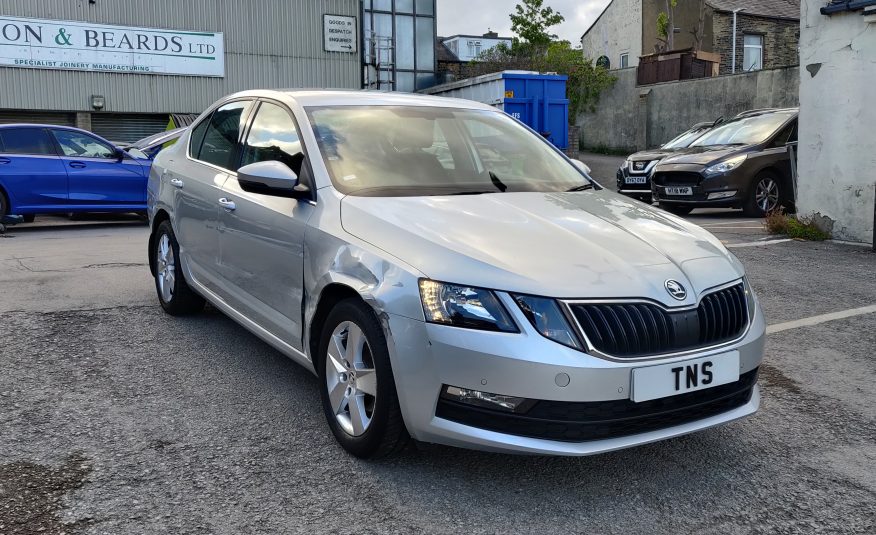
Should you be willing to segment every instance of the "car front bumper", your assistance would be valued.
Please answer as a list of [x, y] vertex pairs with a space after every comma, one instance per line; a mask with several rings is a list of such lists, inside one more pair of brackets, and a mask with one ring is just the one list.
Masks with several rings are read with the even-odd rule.
[[[648, 171], [641, 173], [632, 173], [625, 167], [620, 167], [616, 174], [617, 190], [620, 194], [640, 200], [650, 202], [652, 196], [650, 175]], [[640, 180], [644, 178], [644, 183], [631, 183], [632, 179]]]
[[[515, 334], [478, 331], [431, 324], [401, 316], [387, 315], [385, 323], [399, 401], [407, 428], [412, 437], [421, 441], [497, 452], [554, 455], [589, 455], [648, 443], [694, 432], [748, 416], [759, 408], [760, 396], [755, 377], [763, 356], [765, 326], [761, 309], [757, 307], [750, 328], [742, 339], [732, 345], [673, 357], [633, 361], [609, 360], [586, 354], [548, 340], [534, 330], [506, 295], [499, 294], [523, 331]], [[558, 406], [591, 407], [630, 407], [632, 369], [646, 366], [684, 361], [738, 350], [740, 357], [740, 376], [749, 373], [753, 380], [744, 397], [726, 409], [678, 420], [657, 420], [642, 428], [643, 432], [598, 433], [596, 439], [572, 434], [578, 438], [548, 439], [526, 433], [501, 432], [497, 422], [507, 414], [489, 410], [497, 417], [483, 425], [470, 425], [471, 419], [455, 418], [440, 395], [443, 387], [450, 386], [547, 402]], [[562, 422], [541, 420], [537, 423], [546, 429], [571, 422], [565, 418]], [[622, 420], [625, 415], [614, 413], [612, 419]], [[568, 376], [568, 385], [564, 387], [560, 378]]]

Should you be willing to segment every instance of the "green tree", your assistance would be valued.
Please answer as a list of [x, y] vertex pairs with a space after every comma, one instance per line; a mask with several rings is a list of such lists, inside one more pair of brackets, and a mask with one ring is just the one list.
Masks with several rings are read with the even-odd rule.
[[511, 15], [512, 27], [517, 36], [510, 46], [503, 44], [484, 52], [474, 61], [469, 63], [466, 68], [468, 76], [477, 76], [507, 70], [523, 70], [568, 75], [567, 94], [570, 102], [569, 111], [569, 123], [574, 125], [579, 114], [593, 110], [602, 92], [613, 85], [617, 79], [604, 68], [594, 65], [590, 58], [585, 58], [581, 47], [575, 48], [567, 41], [561, 40], [549, 32], [550, 28], [564, 21], [563, 15], [544, 5], [544, 0], [522, 0]]
[[515, 12], [510, 15], [512, 30], [524, 42], [535, 47], [546, 47], [558, 38], [555, 34], [548, 33], [550, 28], [564, 22], [564, 16], [550, 7], [544, 6], [544, 0], [524, 0], [515, 6]]
[[656, 22], [658, 38], [663, 42], [664, 51], [670, 51], [674, 49], [674, 33], [675, 27], [674, 18], [674, 10], [677, 6], [677, 0], [665, 0], [666, 9], [658, 14]]

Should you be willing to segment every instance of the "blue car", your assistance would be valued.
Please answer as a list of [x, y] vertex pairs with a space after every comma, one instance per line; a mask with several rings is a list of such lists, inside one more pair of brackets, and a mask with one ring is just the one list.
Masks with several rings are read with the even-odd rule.
[[146, 188], [151, 160], [137, 159], [102, 138], [84, 130], [69, 127], [28, 124], [0, 125], [0, 217], [9, 214], [23, 215], [28, 222], [38, 213], [125, 212], [144, 212], [146, 208]]

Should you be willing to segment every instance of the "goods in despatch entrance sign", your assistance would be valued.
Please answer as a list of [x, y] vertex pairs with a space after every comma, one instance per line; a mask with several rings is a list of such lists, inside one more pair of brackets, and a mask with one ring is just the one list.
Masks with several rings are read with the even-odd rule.
[[13, 67], [117, 72], [121, 73], [204, 76], [224, 77], [224, 46], [223, 33], [171, 30], [108, 25], [77, 21], [64, 21], [0, 16], [0, 65]]
[[356, 53], [358, 50], [358, 31], [357, 18], [353, 16], [331, 15], [324, 15], [324, 50], [327, 52], [335, 52]]

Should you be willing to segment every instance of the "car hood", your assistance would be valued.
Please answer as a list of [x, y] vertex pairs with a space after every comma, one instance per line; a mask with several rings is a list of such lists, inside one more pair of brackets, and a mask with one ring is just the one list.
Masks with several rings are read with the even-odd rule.
[[708, 165], [714, 162], [739, 153], [748, 151], [751, 147], [747, 145], [714, 145], [716, 146], [689, 147], [667, 157], [661, 161], [658, 165], [681, 164]]
[[[347, 232], [393, 255], [434, 280], [551, 297], [586, 298], [648, 297], [671, 306], [696, 303], [696, 293], [743, 276], [742, 266], [713, 235], [677, 217], [603, 190], [568, 193], [503, 193], [466, 196], [400, 197], [345, 197], [342, 202], [342, 226]], [[673, 301], [663, 286], [667, 279], [678, 280], [690, 290], [685, 302]]]

